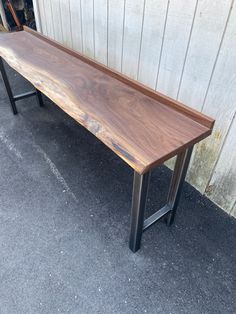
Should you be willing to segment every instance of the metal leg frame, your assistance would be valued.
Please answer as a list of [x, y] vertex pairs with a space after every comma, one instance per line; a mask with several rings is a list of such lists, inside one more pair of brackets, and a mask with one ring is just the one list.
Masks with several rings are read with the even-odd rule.
[[40, 91], [38, 89], [34, 90], [36, 91], [36, 94], [39, 106], [42, 107], [43, 107], [44, 104], [43, 103], [42, 95]]
[[12, 110], [14, 114], [16, 114], [18, 113], [15, 102], [22, 99], [30, 97], [36, 95], [37, 97], [38, 102], [41, 107], [43, 106], [43, 102], [41, 93], [40, 91], [36, 89], [32, 91], [27, 92], [14, 96], [12, 92], [10, 84], [5, 70], [3, 61], [1, 57], [0, 58], [0, 71], [2, 75], [3, 81], [5, 85], [6, 89], [11, 105]]
[[175, 167], [171, 182], [167, 200], [167, 203], [170, 209], [170, 213], [169, 213], [167, 221], [167, 225], [170, 226], [174, 221], [175, 216], [176, 212], [179, 202], [181, 194], [182, 187], [187, 173], [188, 168], [192, 153], [193, 147], [191, 147], [178, 155], [176, 160]]
[[144, 214], [146, 203], [150, 173], [150, 172], [147, 173], [143, 175], [141, 175], [134, 171], [133, 190], [132, 202], [131, 213], [131, 225], [129, 245], [130, 249], [134, 252], [135, 252], [140, 248], [141, 240], [143, 229]]
[[173, 223], [176, 212], [177, 207], [180, 199], [181, 191], [185, 178], [190, 160], [193, 147], [192, 147], [182, 152], [177, 155], [177, 157], [171, 181], [166, 205], [160, 209], [155, 213], [145, 220], [144, 219], [144, 215], [148, 190], [149, 179], [150, 177], [150, 172], [141, 175], [134, 171], [133, 190], [132, 200], [131, 215], [131, 224], [129, 244], [130, 249], [135, 253], [140, 247], [141, 243], [142, 233], [161, 218], [168, 213], [167, 225], [171, 225]]

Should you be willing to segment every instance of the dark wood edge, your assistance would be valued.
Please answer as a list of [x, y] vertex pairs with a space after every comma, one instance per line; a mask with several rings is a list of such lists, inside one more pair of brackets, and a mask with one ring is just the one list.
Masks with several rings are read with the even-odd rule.
[[142, 172], [138, 171], [140, 174], [143, 174], [151, 170], [160, 165], [161, 165], [168, 160], [176, 156], [180, 153], [193, 146], [209, 136], [212, 132], [212, 129], [208, 129], [207, 131], [202, 134], [198, 137], [191, 141], [185, 144], [179, 148], [173, 151], [169, 154], [165, 155], [164, 157], [159, 159], [158, 161], [154, 161], [154, 162], [150, 164], [141, 171]]
[[200, 124], [212, 130], [215, 120], [198, 111], [187, 106], [150, 88], [136, 81], [135, 81], [120, 73], [107, 67], [102, 64], [95, 61], [57, 42], [26, 26], [25, 25], [23, 30], [37, 37], [55, 47], [83, 61], [99, 70], [100, 70], [118, 80], [126, 84], [159, 102], [164, 104], [169, 107], [181, 113], [195, 121]]

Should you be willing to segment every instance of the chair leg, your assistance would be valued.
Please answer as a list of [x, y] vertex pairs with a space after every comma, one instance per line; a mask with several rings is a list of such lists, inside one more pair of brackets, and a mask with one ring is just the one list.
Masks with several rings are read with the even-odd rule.
[[131, 213], [131, 224], [129, 244], [129, 248], [134, 252], [135, 252], [140, 248], [142, 235], [143, 231], [144, 213], [146, 204], [146, 200], [147, 196], [150, 173], [150, 172], [147, 173], [143, 175], [141, 175], [134, 171], [133, 188], [132, 202]]
[[14, 98], [9, 81], [5, 70], [2, 58], [0, 56], [0, 71], [2, 75], [3, 81], [5, 85], [6, 89], [11, 105], [12, 110], [14, 114], [16, 114], [18, 113], [17, 110]]
[[167, 203], [171, 210], [170, 211], [168, 215], [167, 221], [167, 225], [170, 226], [174, 221], [175, 216], [178, 205], [180, 199], [182, 187], [185, 179], [189, 164], [193, 148], [192, 146], [191, 148], [187, 149], [184, 151], [178, 154], [177, 157], [172, 177], [169, 191], [167, 201]]

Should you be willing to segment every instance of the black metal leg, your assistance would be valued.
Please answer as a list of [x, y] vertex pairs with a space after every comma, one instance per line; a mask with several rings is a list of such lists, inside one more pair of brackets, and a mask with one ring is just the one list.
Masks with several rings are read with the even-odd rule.
[[147, 173], [143, 175], [141, 175], [136, 172], [134, 172], [133, 191], [132, 199], [131, 216], [131, 226], [129, 244], [129, 248], [134, 252], [136, 252], [140, 247], [143, 230], [144, 214], [146, 203], [150, 173], [150, 172]]
[[184, 182], [191, 156], [193, 148], [192, 146], [191, 148], [187, 149], [184, 151], [178, 154], [177, 157], [174, 170], [172, 177], [169, 191], [167, 200], [167, 204], [170, 208], [170, 212], [168, 217], [167, 220], [167, 224], [168, 226], [172, 224], [174, 220], [176, 212], [177, 207], [180, 199], [181, 191]]
[[2, 76], [6, 89], [11, 105], [12, 110], [14, 114], [17, 114], [17, 110], [13, 94], [12, 93], [9, 81], [5, 70], [2, 58], [0, 56], [0, 69]]
[[12, 92], [8, 78], [4, 67], [3, 59], [0, 56], [0, 69], [2, 76], [6, 89], [11, 105], [13, 113], [15, 114], [19, 113], [17, 111], [16, 104], [15, 102], [22, 99], [30, 97], [34, 95], [38, 96], [37, 97], [37, 100], [39, 104], [40, 107], [44, 106], [41, 92], [37, 89], [14, 96]]
[[43, 103], [42, 95], [40, 91], [37, 89], [36, 90], [36, 94], [39, 106], [42, 107], [43, 107], [44, 104]]

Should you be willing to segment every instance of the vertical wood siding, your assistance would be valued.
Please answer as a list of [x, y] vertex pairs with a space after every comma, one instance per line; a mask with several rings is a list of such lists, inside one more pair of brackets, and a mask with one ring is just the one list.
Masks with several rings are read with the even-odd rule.
[[212, 137], [203, 141], [196, 147], [187, 179], [190, 183], [229, 213], [236, 216], [236, 122], [235, 114], [236, 104], [236, 5], [233, 0], [124, 0], [34, 0], [34, 4], [37, 9], [37, 17], [36, 22], [40, 31], [46, 35], [94, 59], [139, 81], [211, 116], [217, 119]]

